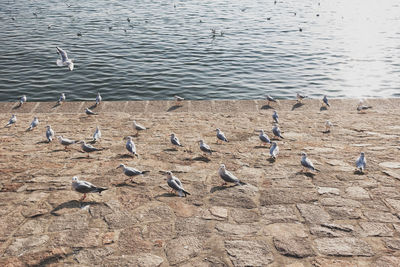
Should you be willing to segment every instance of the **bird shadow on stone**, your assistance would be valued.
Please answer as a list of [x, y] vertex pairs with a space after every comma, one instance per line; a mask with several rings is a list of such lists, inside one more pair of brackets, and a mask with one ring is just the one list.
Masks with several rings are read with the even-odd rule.
[[215, 186], [211, 188], [210, 193], [214, 193], [214, 192], [228, 189], [234, 187], [239, 186], [236, 184], [229, 186]]
[[16, 105], [12, 108], [14, 110], [18, 109], [23, 105], [20, 103]]
[[273, 107], [268, 104], [264, 105], [260, 108], [265, 110], [269, 109], [273, 109]]
[[297, 108], [298, 108], [304, 105], [303, 103], [299, 102], [298, 102], [293, 105], [291, 110], [293, 111], [294, 110]]
[[98, 202], [93, 201], [85, 202], [81, 202], [77, 200], [70, 200], [59, 205], [52, 210], [50, 212], [51, 215], [55, 216], [59, 216], [61, 215], [56, 212], [58, 211], [66, 208], [70, 209], [75, 208], [84, 208], [85, 206], [92, 205], [98, 205], [103, 204]]
[[327, 134], [330, 133], [330, 130], [326, 130], [328, 131], [322, 131], [323, 134]]
[[50, 142], [46, 141], [42, 140], [44, 141], [40, 141], [35, 144], [46, 144]]
[[298, 175], [304, 175], [310, 178], [314, 178], [315, 174], [310, 172], [307, 172], [299, 171], [295, 174]]
[[259, 149], [270, 149], [266, 146], [258, 145], [259, 146], [255, 146], [252, 148]]
[[56, 149], [51, 151], [52, 152], [60, 152], [67, 151], [69, 150], [61, 149]]
[[131, 159], [135, 157], [129, 154], [121, 154], [116, 157], [118, 158], [125, 158], [123, 159], [131, 158]]
[[168, 112], [173, 111], [182, 107], [182, 105], [173, 105], [175, 106], [171, 106], [167, 111]]
[[323, 106], [321, 106], [320, 109], [320, 111], [326, 111], [327, 109], [327, 107]]
[[210, 162], [211, 160], [208, 158], [204, 156], [199, 156], [197, 157], [196, 157], [191, 160], [196, 161]]
[[364, 175], [365, 173], [359, 170], [355, 170], [354, 173], [354, 174], [359, 175]]
[[177, 195], [173, 193], [165, 193], [155, 196], [156, 199], [160, 197], [177, 197]]
[[168, 148], [163, 150], [165, 152], [175, 152], [179, 150], [175, 148]]
[[96, 103], [94, 104], [93, 105], [89, 107], [89, 109], [93, 109], [97, 107], [97, 104]]
[[135, 186], [139, 184], [133, 181], [131, 179], [129, 184], [127, 181], [120, 182], [122, 183], [112, 184], [116, 187], [137, 187]]
[[53, 109], [61, 105], [60, 103], [56, 103], [52, 108]]
[[274, 163], [276, 160], [275, 158], [271, 157], [267, 159], [270, 163]]

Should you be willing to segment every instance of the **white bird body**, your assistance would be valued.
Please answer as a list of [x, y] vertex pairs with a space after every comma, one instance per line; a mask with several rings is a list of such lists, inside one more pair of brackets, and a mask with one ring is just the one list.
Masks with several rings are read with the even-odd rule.
[[299, 93], [297, 93], [296, 98], [297, 96], [297, 101], [300, 102], [302, 102], [303, 99], [307, 98], [307, 96]]
[[272, 131], [274, 135], [274, 136], [279, 137], [283, 139], [285, 138], [281, 135], [281, 133], [280, 129], [276, 124], [272, 129]]
[[366, 161], [365, 154], [366, 153], [362, 152], [360, 153], [360, 157], [357, 159], [356, 164], [357, 169], [361, 172], [365, 172], [364, 171], [366, 167], [366, 163], [367, 163]]
[[27, 130], [30, 131], [34, 129], [39, 123], [39, 121], [37, 117], [34, 117], [34, 118], [29, 127]]
[[178, 146], [183, 147], [183, 146], [180, 142], [178, 138], [173, 132], [170, 136], [170, 140], [172, 144]]
[[96, 107], [98, 104], [99, 106], [102, 100], [102, 97], [98, 91], [96, 98]]
[[67, 146], [77, 143], [76, 142], [75, 140], [71, 140], [67, 138], [63, 138], [62, 136], [57, 136], [58, 139], [61, 145], [62, 144], [65, 148], [66, 150], [67, 148]]
[[21, 105], [27, 101], [27, 99], [26, 95], [24, 95], [20, 98], [19, 103]]
[[273, 120], [275, 123], [279, 123], [279, 116], [276, 110], [275, 109], [272, 115]]
[[145, 127], [141, 125], [136, 123], [136, 121], [133, 121], [133, 128], [137, 131], [142, 131], [146, 130], [146, 127]]
[[53, 139], [55, 135], [53, 130], [52, 130], [50, 125], [46, 126], [47, 130], [46, 131], [46, 137], [48, 141], [48, 142], [52, 142]]
[[271, 142], [267, 134], [266, 135], [263, 129], [260, 130], [259, 139], [260, 139], [262, 143], [271, 143]]
[[318, 171], [314, 166], [312, 162], [307, 158], [307, 154], [304, 152], [302, 152], [301, 164], [303, 167], [308, 169], [312, 171]]
[[94, 112], [88, 108], [85, 108], [85, 113], [88, 115], [96, 115], [98, 114]]
[[61, 67], [62, 66], [68, 66], [68, 67], [71, 72], [74, 68], [74, 64], [72, 60], [73, 59], [69, 59], [66, 52], [62, 49], [60, 47], [56, 47], [57, 51], [61, 58], [56, 60], [57, 65]]
[[329, 105], [327, 97], [325, 94], [323, 98], [323, 102], [326, 106], [330, 107], [330, 103]]
[[199, 140], [200, 146], [200, 150], [211, 155], [212, 153], [212, 151], [209, 145], [206, 144], [203, 140]]
[[330, 132], [330, 129], [333, 125], [328, 119], [325, 124], [325, 130], [326, 132]]
[[58, 106], [59, 105], [61, 104], [65, 101], [66, 97], [64, 93], [61, 93], [61, 95], [58, 101], [57, 102]]
[[11, 125], [16, 123], [17, 122], [17, 118], [15, 114], [12, 114], [12, 115], [8, 122], [5, 126], [5, 127], [9, 127]]
[[279, 148], [276, 142], [272, 142], [271, 145], [270, 151], [270, 155], [273, 159], [277, 159], [276, 158], [279, 153]]
[[138, 155], [136, 151], [136, 147], [133, 141], [131, 136], [128, 136], [128, 140], [126, 144], [126, 149], [133, 155], [137, 157], [138, 157]]
[[222, 141], [227, 142], [229, 142], [225, 136], [225, 134], [218, 128], [216, 129], [217, 133], [217, 138]]
[[190, 193], [185, 190], [181, 182], [177, 177], [172, 174], [172, 172], [168, 171], [167, 174], [167, 182], [168, 186], [172, 188], [173, 190], [177, 191], [180, 197], [186, 197], [186, 195], [190, 195]]
[[219, 168], [218, 173], [221, 179], [224, 180], [224, 184], [229, 183], [234, 183], [238, 185], [243, 185], [246, 183], [241, 182], [239, 179], [226, 169], [225, 165], [223, 164], [221, 164]]
[[80, 201], [82, 201], [86, 198], [86, 194], [89, 193], [97, 193], [101, 194], [102, 191], [107, 190], [107, 188], [98, 187], [89, 182], [79, 180], [77, 176], [74, 176], [72, 179], [72, 189], [73, 189], [78, 192], [84, 194]]
[[96, 142], [100, 140], [101, 136], [101, 132], [99, 127], [97, 126], [95, 131], [93, 135], [93, 142]]

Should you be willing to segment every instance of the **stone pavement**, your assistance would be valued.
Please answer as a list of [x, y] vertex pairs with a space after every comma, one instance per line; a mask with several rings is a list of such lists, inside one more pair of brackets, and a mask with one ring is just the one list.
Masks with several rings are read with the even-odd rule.
[[[321, 109], [321, 100], [305, 100], [303, 106], [296, 106], [294, 101], [281, 101], [280, 105], [272, 105], [279, 113], [284, 139], [277, 141], [281, 151], [275, 163], [269, 160], [267, 147], [261, 147], [256, 130], [263, 128], [271, 138], [272, 110], [263, 100], [239, 101], [189, 101], [176, 108], [171, 101], [105, 102], [95, 109], [99, 116], [86, 116], [83, 110], [94, 102], [67, 102], [55, 108], [53, 103], [27, 103], [17, 110], [14, 103], [0, 103], [0, 123], [5, 125], [13, 112], [17, 115], [17, 127], [0, 128], [0, 266], [314, 266], [400, 266], [400, 123], [400, 99], [372, 99], [367, 102], [374, 107], [363, 115], [356, 111], [357, 100], [333, 100], [329, 109]], [[104, 138], [94, 145], [106, 150], [92, 153], [88, 159], [77, 144], [67, 151], [56, 141], [45, 143], [45, 127], [50, 124], [58, 136], [89, 141], [98, 124]], [[82, 204], [78, 200], [82, 195], [71, 190], [71, 178], [76, 175], [97, 185], [109, 188], [100, 195], [92, 193]], [[192, 195], [181, 199], [170, 193], [164, 173], [171, 169]], [[150, 129], [133, 138], [139, 154], [139, 159], [127, 155], [124, 137], [135, 134], [131, 127], [133, 119]], [[221, 163], [248, 185], [223, 188], [216, 171]], [[130, 182], [117, 167], [120, 163], [150, 172]], [[300, 151], [306, 151], [320, 173], [301, 173]], [[368, 163], [366, 174], [354, 173], [354, 163], [361, 151], [365, 152]], [[202, 137], [216, 152], [207, 158], [202, 157], [197, 142]], [[169, 143], [169, 134], [175, 132], [185, 147], [174, 150]], [[217, 145], [215, 130], [218, 126], [231, 142]], [[34, 116], [38, 116], [40, 125], [31, 132], [25, 132]], [[323, 133], [325, 122], [328, 118], [334, 125], [330, 133]]]

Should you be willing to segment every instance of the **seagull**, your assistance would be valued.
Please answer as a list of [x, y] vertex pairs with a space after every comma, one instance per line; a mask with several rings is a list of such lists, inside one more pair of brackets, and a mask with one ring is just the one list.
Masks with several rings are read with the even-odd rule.
[[143, 131], [146, 130], [146, 127], [145, 127], [141, 125], [136, 123], [136, 121], [133, 121], [133, 128], [137, 131], [136, 134], [137, 135], [138, 135], [139, 131]]
[[68, 146], [76, 143], [76, 141], [65, 138], [64, 138], [61, 136], [57, 136], [58, 139], [61, 145], [62, 144], [65, 148], [66, 151], [67, 149]]
[[136, 147], [133, 141], [132, 142], [132, 138], [131, 136], [127, 136], [128, 140], [126, 144], [126, 149], [135, 156], [138, 157], [138, 155], [136, 151]]
[[271, 144], [270, 153], [271, 158], [275, 160], [277, 156], [279, 153], [279, 148], [276, 142], [272, 142]]
[[307, 98], [307, 96], [305, 95], [303, 95], [299, 93], [298, 92], [296, 98], [297, 96], [297, 102], [301, 103], [303, 99]]
[[276, 110], [275, 109], [272, 115], [273, 120], [275, 123], [279, 123], [279, 118], [278, 114]]
[[57, 100], [57, 105], [58, 105], [62, 104], [65, 100], [66, 98], [64, 93], [61, 93], [61, 95], [58, 101]]
[[39, 121], [37, 117], [34, 117], [34, 118], [27, 130], [28, 131], [30, 131], [34, 129], [39, 123]]
[[85, 113], [88, 115], [96, 115], [98, 114], [94, 112], [88, 108], [85, 108]]
[[219, 175], [224, 181], [225, 182], [221, 185], [225, 185], [228, 183], [234, 183], [237, 185], [245, 185], [246, 183], [240, 181], [240, 180], [227, 170], [224, 164], [221, 164], [219, 169], [218, 171]]
[[324, 95], [323, 100], [323, 104], [324, 104], [329, 107], [330, 107], [330, 103], [329, 105], [327, 97], [328, 96]]
[[177, 177], [173, 175], [171, 171], [168, 171], [167, 174], [167, 182], [168, 186], [172, 188], [172, 190], [178, 191], [179, 197], [185, 197], [188, 195], [190, 195], [190, 193], [185, 190], [181, 182]]
[[266, 135], [263, 129], [260, 130], [259, 139], [261, 140], [262, 144], [267, 143], [271, 143], [271, 142], [267, 134]]
[[312, 171], [320, 171], [316, 169], [311, 161], [307, 158], [307, 154], [304, 152], [301, 153], [302, 156], [301, 161], [301, 165], [303, 166], [303, 170], [302, 170], [303, 172], [304, 168], [308, 169]]
[[364, 105], [363, 103], [365, 102], [362, 100], [360, 100], [359, 104], [357, 106], [357, 110], [358, 112], [362, 112], [368, 109], [372, 108], [372, 106]]
[[47, 128], [46, 133], [46, 137], [48, 141], [48, 142], [52, 142], [53, 139], [55, 135], [53, 130], [52, 130], [50, 125], [47, 125], [46, 128]]
[[212, 153], [212, 149], [211, 151], [210, 145], [209, 147], [206, 143], [205, 144], [203, 140], [199, 140], [198, 142], [200, 143], [200, 150], [204, 152], [204, 153], [208, 153], [210, 156]]
[[79, 141], [81, 142], [77, 142], [81, 144], [81, 147], [83, 151], [88, 153], [87, 156], [89, 159], [89, 153], [96, 151], [101, 151], [105, 149], [103, 148], [96, 148], [89, 144], [85, 144], [87, 143], [84, 141]]
[[170, 136], [170, 140], [172, 144], [178, 146], [183, 147], [183, 146], [180, 142], [178, 138], [173, 132]]
[[26, 95], [24, 95], [20, 98], [19, 102], [19, 106], [23, 106], [21, 105], [27, 101], [27, 99]]
[[93, 135], [93, 140], [91, 141], [95, 142], [99, 141], [101, 137], [101, 132], [99, 127], [97, 126], [96, 125], [96, 129]]
[[223, 142], [229, 142], [222, 131], [218, 128], [216, 129], [217, 133], [217, 136], [218, 140], [216, 141], [221, 140]]
[[276, 124], [272, 129], [272, 131], [274, 135], [274, 136], [279, 137], [283, 139], [285, 138], [281, 135], [281, 133], [280, 129]]
[[72, 179], [72, 189], [73, 189], [78, 192], [84, 194], [82, 198], [78, 201], [82, 201], [86, 198], [86, 194], [89, 193], [97, 193], [101, 194], [102, 191], [107, 190], [107, 188], [104, 188], [95, 186], [89, 182], [84, 181], [80, 181], [77, 176], [74, 176]]
[[178, 102], [183, 102], [184, 98], [176, 95], [174, 97], [175, 101], [175, 105], [180, 105], [182, 104]]
[[61, 67], [62, 66], [68, 66], [69, 70], [72, 71], [74, 67], [73, 60], [68, 58], [67, 53], [62, 49], [56, 46], [57, 52], [61, 57], [61, 59], [57, 59], [56, 64]]
[[127, 19], [128, 24], [129, 23], [131, 22], [131, 21], [129, 17]]
[[[119, 168], [123, 168], [123, 171], [125, 175], [130, 177], [144, 174], [150, 171], [140, 171], [134, 168], [123, 165], [125, 164], [120, 164], [117, 168], [117, 169]], [[131, 181], [133, 182], [132, 178]]]
[[271, 104], [269, 103], [272, 102], [277, 102], [277, 100], [269, 95], [266, 95], [266, 100], [268, 101], [267, 105]]
[[361, 152], [359, 157], [356, 162], [356, 168], [362, 173], [363, 173], [366, 167], [366, 160], [364, 152]]
[[12, 115], [8, 122], [5, 126], [6, 127], [10, 127], [11, 125], [16, 123], [17, 119], [16, 115], [14, 114], [12, 114]]
[[325, 123], [325, 131], [326, 133], [330, 132], [330, 129], [333, 125], [328, 119]]
[[99, 106], [102, 100], [102, 98], [99, 92], [98, 91], [96, 98], [96, 107], [98, 104]]

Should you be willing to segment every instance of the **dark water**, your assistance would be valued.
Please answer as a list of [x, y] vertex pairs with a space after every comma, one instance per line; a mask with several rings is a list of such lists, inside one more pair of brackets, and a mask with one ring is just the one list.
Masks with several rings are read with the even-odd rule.
[[[400, 2], [396, 0], [377, 1], [373, 0], [302, 0], [266, 1], [254, 0], [234, 1], [230, 0], [182, 1], [95, 0], [91, 1], [73, 0], [0, 0], [0, 101], [13, 101], [26, 93], [29, 100], [55, 101], [63, 91], [69, 100], [83, 100], [94, 99], [97, 91], [101, 92], [104, 100], [141, 99], [167, 99], [176, 94], [189, 99], [247, 99], [260, 98], [267, 93], [280, 98], [292, 98], [296, 92], [302, 92], [316, 98], [326, 93], [329, 97], [400, 97]], [[56, 45], [64, 48], [75, 61], [75, 69], [71, 72], [56, 65]], [[217, 30], [214, 39], [211, 30]], [[76, 36], [79, 31], [83, 37]]]

